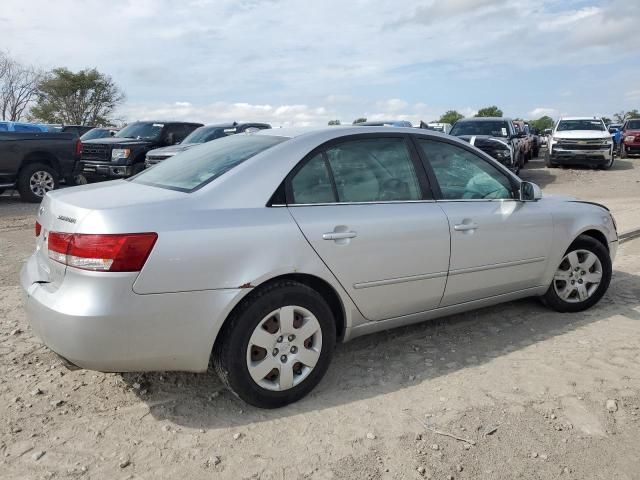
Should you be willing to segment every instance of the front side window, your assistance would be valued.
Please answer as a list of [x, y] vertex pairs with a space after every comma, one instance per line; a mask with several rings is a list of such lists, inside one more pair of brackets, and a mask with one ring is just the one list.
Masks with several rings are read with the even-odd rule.
[[200, 147], [183, 152], [177, 157], [170, 158], [153, 167], [131, 178], [132, 182], [187, 192], [193, 191], [212, 181], [243, 162], [256, 155], [286, 140], [284, 137], [260, 135], [234, 135], [207, 144]]
[[419, 200], [423, 198], [417, 175], [404, 139], [400, 138], [371, 138], [359, 140], [347, 141], [331, 147], [313, 157], [295, 174], [291, 181], [291, 190], [293, 203], [328, 203], [337, 201], [343, 203], [378, 202]]
[[488, 162], [474, 154], [460, 147], [451, 144], [429, 140], [419, 139], [418, 142], [433, 170], [440, 187], [443, 199], [448, 200], [475, 199], [514, 199], [513, 190], [508, 177]]

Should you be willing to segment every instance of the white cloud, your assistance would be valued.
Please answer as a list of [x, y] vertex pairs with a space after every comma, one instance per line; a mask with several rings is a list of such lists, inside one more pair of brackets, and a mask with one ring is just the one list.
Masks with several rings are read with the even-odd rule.
[[557, 118], [560, 116], [560, 112], [556, 108], [541, 107], [537, 107], [528, 113], [528, 117], [531, 119], [537, 119], [543, 116], [548, 116], [552, 118]]

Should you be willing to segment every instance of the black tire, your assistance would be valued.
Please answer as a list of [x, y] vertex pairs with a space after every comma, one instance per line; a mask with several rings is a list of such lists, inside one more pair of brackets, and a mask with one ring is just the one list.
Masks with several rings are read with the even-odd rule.
[[614, 158], [613, 154], [610, 160], [610, 161], [605, 164], [602, 164], [601, 167], [604, 170], [608, 170], [613, 166], [614, 162]]
[[[296, 401], [304, 397], [320, 382], [327, 370], [331, 360], [336, 340], [336, 325], [331, 309], [320, 294], [306, 285], [291, 280], [285, 280], [272, 283], [253, 292], [235, 309], [225, 323], [219, 335], [212, 353], [212, 362], [215, 370], [224, 384], [237, 396], [247, 403], [262, 408], [278, 408]], [[258, 325], [271, 312], [286, 305], [294, 305], [302, 307], [313, 313], [320, 324], [322, 336], [322, 345], [318, 361], [306, 378], [288, 390], [278, 391], [269, 390], [257, 384], [250, 375], [246, 360], [250, 337]]]
[[596, 304], [602, 297], [608, 288], [611, 280], [612, 270], [612, 262], [607, 248], [599, 241], [590, 236], [580, 235], [572, 244], [564, 255], [576, 250], [586, 250], [596, 255], [601, 263], [602, 269], [602, 275], [600, 283], [590, 297], [583, 301], [577, 302], [568, 302], [562, 299], [557, 293], [553, 281], [542, 298], [543, 303], [548, 307], [559, 312], [577, 312], [585, 310]]
[[5, 191], [5, 189], [4, 188], [0, 188], [0, 195], [2, 195]]
[[[32, 189], [31, 180], [33, 176], [39, 173], [43, 175], [48, 175], [51, 180], [50, 182], [51, 188], [49, 190], [57, 189], [59, 185], [59, 177], [58, 172], [49, 166], [41, 163], [35, 163], [25, 166], [19, 173], [17, 183], [17, 189], [22, 199], [22, 200], [33, 203], [39, 203], [47, 192], [38, 188]], [[44, 191], [41, 195], [35, 192]]]

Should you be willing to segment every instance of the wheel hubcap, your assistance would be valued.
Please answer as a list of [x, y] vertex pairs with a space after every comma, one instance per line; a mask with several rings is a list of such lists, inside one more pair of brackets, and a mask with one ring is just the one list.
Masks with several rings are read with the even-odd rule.
[[55, 185], [54, 179], [52, 175], [48, 172], [44, 171], [37, 171], [32, 174], [29, 181], [30, 185], [30, 189], [33, 193], [39, 197], [43, 197], [47, 192], [53, 190]]
[[247, 350], [247, 365], [250, 376], [257, 384], [266, 389], [276, 391], [289, 390], [306, 379], [317, 363], [322, 349], [322, 334], [320, 325], [316, 317], [308, 310], [299, 306], [286, 306], [272, 312], [260, 321], [250, 337]]
[[556, 294], [563, 300], [570, 303], [577, 303], [585, 301], [593, 295], [597, 289], [602, 279], [602, 266], [600, 261], [595, 254], [587, 250], [576, 250], [566, 254], [554, 276], [553, 284]]

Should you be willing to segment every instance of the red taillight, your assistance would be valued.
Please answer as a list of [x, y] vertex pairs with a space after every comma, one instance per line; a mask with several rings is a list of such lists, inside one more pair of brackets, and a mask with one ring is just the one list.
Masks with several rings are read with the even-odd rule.
[[82, 153], [82, 144], [80, 140], [78, 138], [76, 141], [75, 150], [75, 154], [76, 156], [80, 156]]
[[38, 238], [41, 232], [41, 224], [38, 224], [40, 223], [36, 221], [35, 224], [35, 236]]
[[141, 270], [149, 255], [157, 239], [157, 233], [113, 234], [71, 234], [55, 232], [50, 232], [48, 240], [49, 257], [53, 260], [77, 268], [96, 271], [123, 272], [133, 272]]

